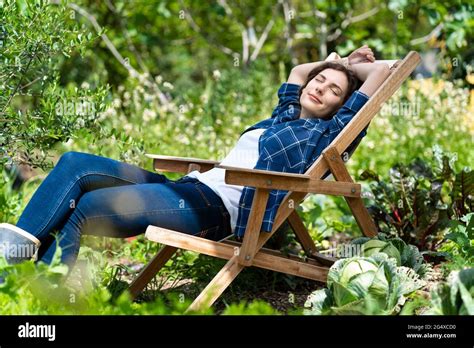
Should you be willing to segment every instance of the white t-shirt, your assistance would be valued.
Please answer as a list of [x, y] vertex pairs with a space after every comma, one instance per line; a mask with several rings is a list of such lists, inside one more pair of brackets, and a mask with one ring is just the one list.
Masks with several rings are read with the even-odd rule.
[[[189, 173], [185, 176], [196, 178], [203, 183], [212, 189], [222, 200], [231, 217], [231, 226], [233, 232], [236, 225], [238, 214], [238, 206], [244, 186], [226, 184], [224, 179], [225, 175], [225, 170], [220, 168], [214, 168], [203, 173], [196, 170]], [[220, 165], [225, 165], [253, 169], [258, 161], [259, 153], [259, 139], [265, 128], [248, 131], [240, 137], [236, 145], [225, 158], [221, 161]]]

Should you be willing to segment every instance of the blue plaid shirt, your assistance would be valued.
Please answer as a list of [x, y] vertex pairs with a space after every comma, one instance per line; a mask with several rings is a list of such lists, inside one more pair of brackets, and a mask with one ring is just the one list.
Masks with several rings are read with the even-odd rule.
[[[330, 120], [315, 118], [299, 119], [301, 108], [299, 101], [299, 91], [300, 85], [288, 83], [283, 83], [278, 91], [279, 102], [270, 118], [261, 121], [245, 130], [241, 135], [250, 130], [261, 128], [268, 129], [259, 137], [259, 157], [254, 169], [303, 174], [311, 166], [321, 153], [336, 137], [368, 100], [368, 96], [357, 89], [346, 102]], [[245, 186], [240, 197], [238, 216], [234, 233], [238, 238], [244, 235], [255, 191], [254, 187]], [[269, 196], [262, 224], [261, 231], [270, 232], [279, 206], [288, 191], [284, 190], [271, 190]], [[358, 138], [363, 138], [366, 134], [367, 127], [359, 134]], [[361, 139], [356, 139], [349, 148], [356, 144]]]

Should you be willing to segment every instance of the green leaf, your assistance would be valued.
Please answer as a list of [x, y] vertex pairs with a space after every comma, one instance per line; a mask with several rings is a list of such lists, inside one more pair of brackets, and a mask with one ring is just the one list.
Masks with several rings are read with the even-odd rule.
[[458, 232], [454, 232], [447, 235], [446, 235], [445, 239], [450, 240], [451, 240], [457, 244], [460, 248], [464, 248], [466, 245], [470, 245], [470, 241], [467, 237], [465, 233]]
[[347, 284], [347, 288], [353, 293], [357, 294], [357, 298], [364, 298], [368, 294], [371, 287], [374, 281], [374, 277], [376, 276], [376, 271], [369, 271], [362, 273], [358, 274], [351, 278], [350, 282]]
[[466, 287], [462, 282], [459, 282], [459, 290], [463, 303], [463, 312], [464, 312], [465, 309], [465, 313], [461, 313], [460, 314], [474, 315], [474, 302], [472, 296], [472, 294]]
[[332, 285], [332, 291], [335, 303], [338, 306], [343, 306], [347, 304], [355, 301], [359, 299], [356, 293], [353, 292], [340, 283], [335, 281]]
[[474, 213], [469, 213], [461, 218], [461, 221], [465, 222], [466, 224], [465, 232], [468, 238], [468, 239], [473, 240], [474, 238]]
[[386, 298], [389, 292], [389, 282], [386, 275], [384, 266], [382, 264], [377, 270], [377, 271], [374, 276], [373, 282], [370, 288], [368, 293], [378, 298]]
[[318, 315], [329, 314], [333, 301], [331, 293], [328, 289], [322, 289], [315, 291], [309, 295], [305, 303], [305, 307], [304, 314], [309, 315]]

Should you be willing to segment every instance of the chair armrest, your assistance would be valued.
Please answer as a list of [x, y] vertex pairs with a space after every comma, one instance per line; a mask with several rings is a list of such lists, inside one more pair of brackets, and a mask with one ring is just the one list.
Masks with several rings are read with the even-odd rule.
[[227, 172], [236, 173], [242, 173], [245, 177], [245, 174], [249, 174], [253, 176], [263, 176], [266, 178], [270, 179], [273, 177], [286, 177], [290, 178], [309, 179], [312, 177], [306, 174], [302, 174], [288, 173], [276, 171], [263, 170], [259, 169], [253, 169], [240, 167], [236, 167], [223, 165], [216, 165], [216, 169], [217, 168], [225, 169], [227, 174]]
[[201, 172], [204, 172], [214, 168], [215, 165], [221, 163], [218, 161], [201, 159], [189, 157], [180, 157], [150, 154], [146, 154], [146, 156], [153, 159], [153, 166], [155, 170], [165, 172], [189, 173], [190, 171], [197, 170]]
[[305, 174], [286, 173], [282, 172], [264, 170], [234, 167], [222, 165], [216, 165], [216, 168], [220, 168], [225, 170], [225, 183], [243, 186], [248, 186], [271, 190], [276, 189], [299, 192], [312, 193], [320, 193], [334, 195], [342, 195], [348, 197], [360, 197], [361, 191], [361, 185], [356, 183], [320, 180], [313, 178], [309, 175]]

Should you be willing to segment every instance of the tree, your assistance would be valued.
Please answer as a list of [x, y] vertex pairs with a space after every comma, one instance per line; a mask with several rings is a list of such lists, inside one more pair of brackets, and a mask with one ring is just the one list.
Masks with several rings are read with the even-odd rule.
[[80, 88], [76, 85], [60, 86], [58, 73], [61, 63], [74, 52], [83, 52], [96, 37], [78, 25], [73, 11], [69, 11], [64, 4], [54, 4], [44, 0], [24, 1], [7, 0], [1, 3], [0, 13], [2, 20], [0, 28], [0, 58], [2, 62], [0, 66], [0, 164], [13, 163], [25, 163], [43, 167], [47, 165], [47, 152], [55, 143], [65, 141], [74, 136], [78, 130], [85, 129], [93, 132], [101, 128], [97, 120], [100, 113], [105, 107], [107, 88], [99, 85], [94, 91], [87, 88]]

